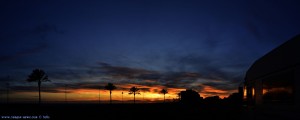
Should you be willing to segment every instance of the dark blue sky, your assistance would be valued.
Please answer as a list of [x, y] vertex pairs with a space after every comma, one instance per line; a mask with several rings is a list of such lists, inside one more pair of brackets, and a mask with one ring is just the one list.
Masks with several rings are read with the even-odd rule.
[[26, 76], [35, 68], [42, 68], [47, 72], [52, 82], [46, 84], [57, 86], [65, 83], [72, 84], [86, 83], [92, 86], [98, 83], [110, 81], [117, 84], [125, 84], [132, 83], [146, 85], [150, 85], [146, 80], [154, 80], [156, 85], [160, 85], [170, 88], [192, 88], [202, 92], [204, 86], [209, 86], [219, 90], [236, 90], [238, 85], [242, 82], [246, 71], [255, 60], [292, 37], [300, 33], [300, 14], [299, 1], [295, 0], [216, 0], [198, 1], [184, 0], [180, 1], [170, 0], [162, 0], [110, 1], [64, 1], [42, 0], [6, 0], [0, 2], [0, 11], [1, 15], [0, 26], [0, 74], [2, 91], [7, 80], [6, 76], [11, 76], [11, 85], [17, 89], [21, 86], [29, 86], [34, 85], [25, 83]]

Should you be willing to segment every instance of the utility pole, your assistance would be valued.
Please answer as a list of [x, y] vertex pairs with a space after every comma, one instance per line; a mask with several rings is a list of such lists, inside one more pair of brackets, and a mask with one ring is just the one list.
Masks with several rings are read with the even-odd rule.
[[7, 94], [6, 92], [7, 96], [6, 95], [7, 98], [7, 104], [9, 104], [9, 91], [10, 87], [9, 89], [10, 85], [9, 83], [10, 79], [10, 76], [7, 77], [8, 82], [6, 83], [7, 91], [6, 90]]
[[99, 86], [99, 97], [98, 95], [99, 99], [98, 97], [99, 101], [98, 101], [100, 105], [101, 100], [100, 95], [101, 90]]
[[145, 90], [144, 92], [143, 90], [143, 100], [145, 103], [144, 98]]
[[67, 85], [65, 85], [65, 102], [67, 103], [68, 102], [67, 99]]
[[9, 82], [6, 83], [7, 87], [7, 97], [6, 95], [7, 99], [7, 105], [9, 102]]
[[123, 90], [122, 92], [122, 104], [123, 102]]

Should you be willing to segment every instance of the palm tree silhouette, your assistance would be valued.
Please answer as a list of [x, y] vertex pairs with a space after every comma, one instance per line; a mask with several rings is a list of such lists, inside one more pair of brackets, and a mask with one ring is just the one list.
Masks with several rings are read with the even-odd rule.
[[30, 82], [36, 82], [38, 83], [39, 97], [39, 105], [41, 102], [41, 92], [40, 94], [41, 90], [41, 83], [44, 82], [51, 81], [48, 79], [48, 75], [46, 75], [46, 74], [43, 70], [39, 69], [34, 69], [30, 75], [28, 76], [27, 81]]
[[163, 94], [164, 94], [164, 103], [165, 101], [165, 94], [167, 94], [169, 92], [165, 89], [163, 89], [159, 92]]
[[134, 96], [134, 105], [135, 103], [135, 96], [136, 94], [140, 94], [139, 89], [136, 87], [132, 87], [131, 89], [130, 87], [129, 94], [133, 94]]
[[105, 89], [110, 91], [110, 105], [112, 103], [112, 99], [111, 94], [112, 94], [112, 90], [116, 89], [116, 86], [111, 83], [108, 83], [105, 87]]

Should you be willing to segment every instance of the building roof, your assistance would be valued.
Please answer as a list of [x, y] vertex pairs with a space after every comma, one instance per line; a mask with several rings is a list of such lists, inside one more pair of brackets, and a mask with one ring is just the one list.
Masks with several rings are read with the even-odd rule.
[[277, 47], [265, 55], [260, 58], [261, 59], [256, 60], [248, 70], [246, 74], [245, 79], [247, 81], [251, 80], [255, 80], [268, 75], [288, 68], [293, 67], [299, 64], [300, 62], [300, 34], [296, 36], [287, 41], [281, 45]]

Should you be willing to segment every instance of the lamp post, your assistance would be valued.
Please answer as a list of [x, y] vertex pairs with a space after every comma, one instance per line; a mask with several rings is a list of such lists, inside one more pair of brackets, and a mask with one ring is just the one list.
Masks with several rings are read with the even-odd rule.
[[122, 104], [123, 102], [123, 90], [122, 92]]
[[68, 102], [67, 99], [67, 85], [65, 85], [65, 102], [67, 103]]
[[99, 105], [101, 101], [100, 94], [101, 90], [99, 86], [99, 97], [98, 95], [99, 99], [98, 97], [99, 101]]
[[7, 105], [9, 102], [9, 83], [8, 82], [6, 83], [7, 87], [7, 97], [6, 95], [7, 99]]

